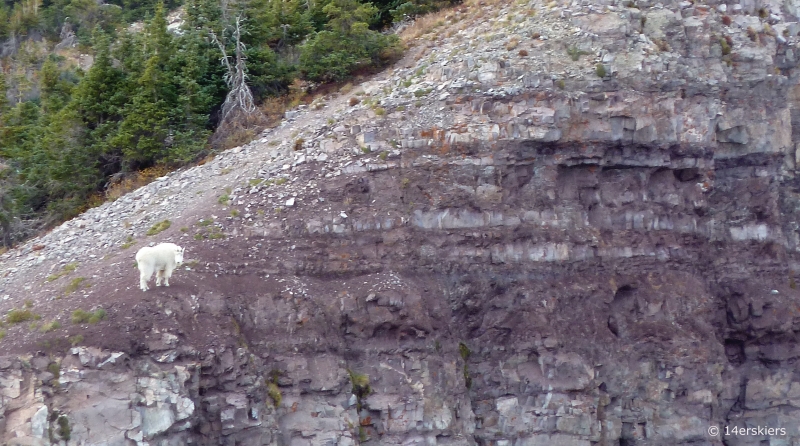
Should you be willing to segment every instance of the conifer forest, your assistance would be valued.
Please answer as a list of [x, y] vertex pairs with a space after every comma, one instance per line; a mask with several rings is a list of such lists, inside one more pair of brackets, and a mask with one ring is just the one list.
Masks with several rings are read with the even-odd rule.
[[[112, 0], [6, 0], [0, 3], [0, 93], [0, 161], [0, 246], [8, 247], [105, 200], [110, 187], [136, 175], [158, 174], [200, 160], [222, 149], [246, 142], [260, 122], [255, 118], [268, 103], [287, 99], [290, 92], [345, 81], [351, 76], [384, 66], [403, 52], [402, 43], [390, 31], [393, 24], [444, 6], [449, 0], [381, 0], [372, 3], [350, 0]], [[180, 13], [180, 26], [170, 26], [167, 17], [171, 14]]]

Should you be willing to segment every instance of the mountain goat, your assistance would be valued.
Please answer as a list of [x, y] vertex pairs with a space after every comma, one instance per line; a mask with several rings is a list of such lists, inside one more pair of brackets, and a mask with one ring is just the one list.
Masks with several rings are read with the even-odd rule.
[[140, 274], [140, 288], [144, 291], [148, 290], [147, 282], [149, 281], [153, 273], [156, 272], [156, 286], [161, 286], [161, 279], [164, 278], [164, 286], [169, 286], [168, 282], [175, 268], [179, 266], [183, 262], [184, 248], [172, 243], [162, 243], [152, 247], [144, 247], [139, 250], [135, 257]]

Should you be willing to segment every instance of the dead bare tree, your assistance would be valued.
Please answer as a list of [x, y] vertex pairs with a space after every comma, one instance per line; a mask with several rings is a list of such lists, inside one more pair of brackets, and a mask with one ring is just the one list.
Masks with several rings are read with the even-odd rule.
[[[211, 38], [219, 48], [222, 53], [221, 63], [225, 66], [227, 71], [224, 77], [225, 82], [229, 87], [229, 91], [223, 104], [221, 122], [226, 121], [231, 113], [235, 111], [240, 111], [247, 115], [252, 114], [256, 109], [252, 93], [247, 83], [247, 78], [246, 57], [244, 53], [246, 49], [245, 45], [241, 40], [241, 30], [242, 18], [240, 15], [235, 18], [235, 23], [233, 27], [232, 37], [234, 41], [234, 55], [230, 57], [227, 53], [226, 46], [217, 36], [213, 31], [209, 31]], [[231, 63], [231, 57], [234, 57], [234, 63]], [[225, 29], [222, 33], [224, 39]]]

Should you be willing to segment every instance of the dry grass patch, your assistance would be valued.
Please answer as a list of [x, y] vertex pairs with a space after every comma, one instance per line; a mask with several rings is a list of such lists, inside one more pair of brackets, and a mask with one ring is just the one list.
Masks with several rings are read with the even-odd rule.
[[255, 112], [248, 114], [240, 110], [235, 111], [230, 113], [226, 119], [219, 125], [210, 138], [209, 142], [212, 147], [219, 150], [225, 150], [245, 144], [253, 140], [264, 128], [268, 127], [269, 120], [260, 109], [256, 109]]
[[283, 118], [286, 110], [290, 108], [289, 104], [291, 102], [289, 98], [285, 96], [278, 97], [272, 97], [265, 99], [259, 107], [260, 111], [265, 117], [268, 128], [273, 126], [280, 122]]
[[122, 176], [117, 179], [113, 179], [106, 191], [105, 195], [108, 200], [115, 200], [127, 193], [137, 189], [150, 183], [156, 179], [166, 175], [171, 171], [167, 166], [160, 165], [148, 168]]
[[518, 45], [519, 43], [519, 39], [515, 36], [510, 39], [506, 44], [506, 50], [510, 51], [515, 49]]
[[416, 18], [413, 23], [403, 30], [400, 34], [401, 41], [406, 45], [415, 40], [427, 34], [432, 32], [437, 28], [451, 22], [456, 16], [456, 10], [453, 8], [447, 8], [422, 16]]

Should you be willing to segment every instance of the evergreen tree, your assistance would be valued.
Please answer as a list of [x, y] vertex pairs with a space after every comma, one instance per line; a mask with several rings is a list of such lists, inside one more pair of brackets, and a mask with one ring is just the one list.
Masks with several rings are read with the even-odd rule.
[[344, 36], [349, 36], [353, 34], [361, 34], [364, 30], [364, 25], [369, 25], [369, 23], [375, 19], [378, 9], [370, 3], [361, 3], [357, 0], [334, 0], [323, 8], [323, 12], [325, 12], [329, 19], [328, 28], [334, 32]]
[[171, 157], [176, 160], [187, 161], [203, 149], [210, 133], [209, 124], [209, 110], [221, 101], [225, 93], [220, 74], [216, 78], [208, 72], [212, 61], [210, 48], [197, 32], [190, 32], [181, 37], [179, 49], [173, 63], [178, 74], [175, 78], [179, 92], [176, 105], [172, 110], [170, 121], [174, 123], [170, 145]]
[[48, 179], [43, 191], [46, 195], [48, 224], [72, 217], [80, 211], [88, 198], [100, 185], [103, 176], [97, 168], [98, 158], [86, 144], [86, 130], [76, 112], [68, 107], [50, 117], [48, 125], [44, 130], [36, 150], [46, 170], [42, 173]]
[[222, 21], [222, 12], [220, 4], [217, 0], [185, 0], [185, 9], [186, 10], [184, 31], [196, 31], [201, 32], [205, 36], [209, 30], [219, 34], [223, 28]]
[[109, 49], [110, 41], [103, 31], [98, 30], [95, 38], [97, 51], [94, 63], [87, 73], [76, 87], [69, 106], [74, 113], [72, 116], [79, 120], [86, 129], [85, 140], [86, 150], [91, 152], [99, 163], [100, 171], [107, 175], [118, 172], [122, 163], [122, 153], [110, 143], [110, 139], [117, 134], [119, 125], [127, 101], [129, 90], [124, 74], [113, 66]]
[[70, 98], [73, 85], [61, 79], [61, 71], [58, 66], [53, 57], [48, 57], [42, 67], [40, 73], [40, 78], [41, 102], [44, 114], [52, 114], [60, 110], [66, 105]]
[[206, 122], [212, 96], [200, 86], [196, 79], [202, 79], [206, 61], [191, 52], [199, 49], [199, 42], [185, 38], [187, 45], [177, 52], [175, 40], [167, 30], [163, 7], [159, 4], [152, 19], [147, 24], [142, 42], [142, 53], [145, 59], [144, 69], [139, 77], [135, 79], [132, 100], [125, 108], [119, 130], [111, 143], [122, 151], [124, 170], [144, 167], [157, 163], [170, 163], [189, 159], [203, 147], [207, 133], [201, 124]]
[[136, 82], [137, 92], [132, 101], [124, 110], [124, 117], [120, 125], [119, 131], [112, 141], [113, 146], [121, 148], [123, 156], [123, 169], [128, 170], [150, 166], [154, 161], [166, 158], [164, 147], [168, 133], [168, 116], [167, 103], [162, 94], [164, 89], [163, 83], [165, 75], [160, 69], [157, 54], [153, 54], [147, 61], [143, 74]]
[[309, 34], [315, 30], [304, 0], [252, 0], [247, 6], [246, 12], [249, 19], [247, 23], [248, 33], [245, 35], [249, 37], [247, 44], [257, 42], [269, 45], [273, 47], [295, 45], [299, 43]]
[[77, 86], [72, 103], [85, 125], [91, 130], [101, 127], [109, 121], [117, 121], [120, 117], [122, 108], [126, 100], [124, 88], [124, 77], [122, 72], [113, 66], [109, 50], [110, 44], [108, 37], [102, 31], [98, 30], [96, 36], [96, 42], [95, 47], [97, 51], [93, 65]]
[[302, 47], [300, 59], [300, 72], [309, 79], [325, 81], [340, 80], [356, 69], [380, 64], [388, 53], [395, 51], [400, 43], [395, 35], [387, 36], [369, 29], [369, 22], [375, 18], [377, 10], [371, 3], [362, 4], [355, 0], [333, 0], [323, 8], [329, 19], [327, 30], [319, 32]]

